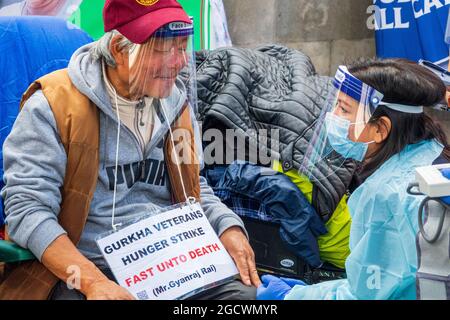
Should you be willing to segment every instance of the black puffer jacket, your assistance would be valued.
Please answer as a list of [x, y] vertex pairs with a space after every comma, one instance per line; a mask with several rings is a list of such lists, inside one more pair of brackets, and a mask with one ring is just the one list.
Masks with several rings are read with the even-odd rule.
[[[320, 114], [328, 93], [331, 88], [331, 78], [316, 75], [315, 69], [309, 57], [298, 51], [277, 45], [268, 45], [256, 49], [228, 48], [207, 52], [197, 52], [197, 86], [199, 101], [198, 117], [203, 121], [203, 132], [210, 128], [227, 129], [235, 129], [238, 135], [246, 138], [248, 143], [264, 150], [269, 146], [271, 157], [280, 159], [284, 170], [299, 169], [312, 136], [315, 123]], [[324, 220], [328, 220], [347, 189], [355, 166], [351, 161], [343, 164], [339, 156], [319, 164], [315, 176], [320, 179], [314, 181], [313, 204]], [[278, 129], [279, 139], [269, 134], [269, 145], [257, 135], [258, 129]]]

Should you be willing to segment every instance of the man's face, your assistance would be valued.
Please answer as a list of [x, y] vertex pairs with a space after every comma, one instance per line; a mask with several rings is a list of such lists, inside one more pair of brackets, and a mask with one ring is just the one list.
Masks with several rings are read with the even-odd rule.
[[169, 96], [179, 73], [187, 64], [188, 58], [186, 52], [188, 41], [188, 37], [177, 37], [173, 38], [152, 38], [144, 44], [136, 47], [129, 53], [130, 87], [130, 93], [132, 97], [139, 98], [143, 96], [148, 96], [158, 98], [164, 98]]

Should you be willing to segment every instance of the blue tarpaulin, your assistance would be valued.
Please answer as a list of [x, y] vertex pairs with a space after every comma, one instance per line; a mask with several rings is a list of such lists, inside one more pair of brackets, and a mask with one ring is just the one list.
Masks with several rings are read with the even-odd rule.
[[450, 8], [449, 11], [449, 15], [448, 19], [446, 32], [445, 36], [445, 40], [448, 45], [450, 45]]
[[[2, 73], [2, 80], [0, 84], [0, 147], [2, 148], [5, 140], [10, 131], [18, 113], [19, 105], [22, 95], [33, 81], [50, 72], [67, 67], [68, 63], [73, 52], [81, 46], [93, 40], [83, 31], [71, 24], [59, 19], [50, 17], [35, 17], [0, 17], [0, 69]], [[0, 190], [3, 186], [3, 155], [0, 151]], [[3, 225], [3, 204], [0, 200], [0, 226]]]

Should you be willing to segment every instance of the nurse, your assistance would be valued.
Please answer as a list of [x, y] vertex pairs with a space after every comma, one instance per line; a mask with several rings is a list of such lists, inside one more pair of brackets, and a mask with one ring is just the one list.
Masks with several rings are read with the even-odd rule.
[[361, 60], [347, 67], [340, 66], [333, 83], [335, 90], [330, 96], [319, 121], [301, 169], [313, 182], [318, 183], [329, 173], [325, 163], [330, 161], [341, 162], [343, 168], [354, 162], [358, 165], [356, 187], [348, 202], [352, 219], [350, 235], [350, 254], [346, 262], [347, 279], [320, 283], [308, 286], [302, 283], [269, 276], [262, 276], [263, 283], [258, 289], [258, 299], [284, 299], [288, 300], [321, 299], [415, 299], [417, 262], [415, 239], [418, 229], [417, 214], [422, 197], [408, 195], [407, 190], [408, 184], [414, 181], [415, 168], [450, 161], [450, 149], [445, 134], [424, 112], [425, 107], [434, 105], [444, 100], [446, 89], [444, 84], [428, 70], [412, 62], [398, 59], [381, 60]]

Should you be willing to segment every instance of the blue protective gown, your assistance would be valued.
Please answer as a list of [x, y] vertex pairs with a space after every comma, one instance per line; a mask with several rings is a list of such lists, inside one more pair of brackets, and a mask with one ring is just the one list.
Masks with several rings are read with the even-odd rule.
[[357, 189], [353, 193], [349, 200], [349, 206], [352, 219], [352, 224], [350, 234], [350, 248], [351, 252], [346, 262], [347, 279], [325, 282], [309, 286], [295, 286], [285, 298], [287, 300], [300, 300], [333, 299], [338, 300], [361, 299], [416, 299], [416, 290], [415, 285], [417, 266], [417, 257], [415, 240], [418, 229], [418, 209], [423, 197], [408, 195], [407, 190], [408, 184], [414, 181], [416, 167], [430, 165], [443, 152], [443, 146], [434, 140], [407, 146], [401, 153], [390, 158]]

